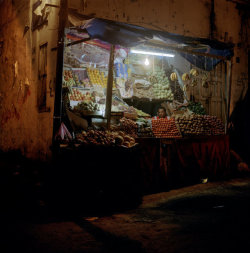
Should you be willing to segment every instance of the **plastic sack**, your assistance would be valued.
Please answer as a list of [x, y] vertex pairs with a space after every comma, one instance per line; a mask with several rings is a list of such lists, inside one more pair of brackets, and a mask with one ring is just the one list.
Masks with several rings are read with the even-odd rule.
[[72, 140], [72, 136], [63, 122], [62, 122], [58, 131], [56, 135], [55, 134], [55, 139], [60, 140]]

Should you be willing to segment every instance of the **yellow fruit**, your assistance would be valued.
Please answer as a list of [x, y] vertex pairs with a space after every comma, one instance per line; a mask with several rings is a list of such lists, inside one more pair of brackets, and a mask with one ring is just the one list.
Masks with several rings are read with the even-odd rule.
[[208, 88], [209, 85], [207, 81], [203, 80], [205, 81], [202, 81], [202, 87], [207, 88]]
[[192, 80], [191, 85], [191, 87], [193, 87], [197, 86], [197, 80]]
[[170, 78], [172, 81], [176, 81], [178, 78], [177, 79], [177, 75], [174, 71], [172, 74], [171, 72]]
[[183, 87], [183, 92], [187, 92], [185, 91], [189, 90], [189, 85], [187, 84], [186, 83]]
[[182, 80], [185, 81], [189, 80], [189, 76], [188, 73], [184, 73], [182, 76]]
[[194, 76], [198, 76], [199, 74], [198, 70], [196, 69], [191, 69], [190, 72], [190, 74]]

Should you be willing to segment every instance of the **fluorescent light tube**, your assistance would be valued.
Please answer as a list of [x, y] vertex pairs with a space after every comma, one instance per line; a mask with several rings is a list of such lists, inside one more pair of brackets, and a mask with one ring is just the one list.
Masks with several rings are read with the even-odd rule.
[[129, 52], [139, 54], [149, 55], [162, 56], [171, 57], [175, 57], [175, 55], [173, 54], [167, 54], [154, 52], [144, 51], [131, 49], [131, 51]]

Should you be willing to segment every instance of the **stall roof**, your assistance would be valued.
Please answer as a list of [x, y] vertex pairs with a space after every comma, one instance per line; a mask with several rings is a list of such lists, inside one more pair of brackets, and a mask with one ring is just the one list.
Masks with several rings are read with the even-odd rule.
[[[142, 45], [149, 45], [157, 47], [164, 47], [170, 50], [183, 50], [180, 54], [193, 64], [202, 69], [210, 70], [224, 58], [229, 60], [233, 55], [233, 44], [220, 42], [219, 41], [202, 38], [189, 37], [171, 33], [149, 29], [139, 26], [119, 22], [96, 18], [85, 20], [71, 14], [69, 16], [69, 21], [74, 25], [77, 23], [79, 28], [87, 32], [91, 39], [99, 39], [108, 43], [129, 48]], [[192, 54], [184, 52], [185, 48], [192, 52], [201, 53], [217, 56], [217, 59], [205, 59], [205, 56]], [[76, 22], [72, 22], [72, 20], [79, 20]], [[176, 47], [172, 46], [176, 44]]]

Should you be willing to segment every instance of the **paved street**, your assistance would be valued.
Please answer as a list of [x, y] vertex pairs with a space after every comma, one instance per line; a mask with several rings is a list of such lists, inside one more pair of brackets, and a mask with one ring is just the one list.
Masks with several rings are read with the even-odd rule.
[[1, 228], [3, 232], [1, 247], [1, 252], [41, 252], [45, 253], [56, 252], [92, 252], [108, 252], [112, 253], [127, 252], [146, 252], [153, 253], [160, 252], [164, 253], [183, 252], [187, 253], [200, 252], [248, 252], [250, 244], [249, 236], [250, 218], [250, 177], [217, 182], [210, 182], [150, 195], [144, 196], [142, 204], [134, 209], [116, 211], [104, 214], [101, 210], [87, 215], [83, 213], [76, 216], [63, 216], [50, 215], [48, 209], [45, 215], [41, 209], [35, 219], [30, 216], [20, 216], [14, 219], [13, 213], [2, 215], [2, 224]]

